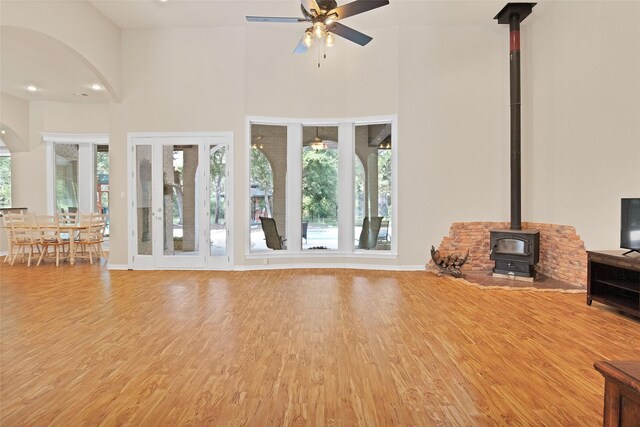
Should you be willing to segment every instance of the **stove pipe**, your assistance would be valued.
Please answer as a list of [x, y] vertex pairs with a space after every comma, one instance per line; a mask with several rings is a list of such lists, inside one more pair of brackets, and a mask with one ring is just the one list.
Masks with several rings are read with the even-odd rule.
[[511, 230], [521, 230], [521, 113], [521, 92], [520, 69], [520, 24], [531, 12], [536, 3], [509, 3], [495, 16], [499, 24], [508, 24], [510, 28], [510, 126], [511, 130], [510, 143], [510, 169], [511, 201]]

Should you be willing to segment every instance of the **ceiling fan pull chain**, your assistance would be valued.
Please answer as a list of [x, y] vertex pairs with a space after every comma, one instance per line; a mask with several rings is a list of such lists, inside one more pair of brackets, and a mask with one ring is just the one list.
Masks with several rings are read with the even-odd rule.
[[318, 68], [320, 68], [320, 47], [318, 42], [317, 47], [317, 54]]

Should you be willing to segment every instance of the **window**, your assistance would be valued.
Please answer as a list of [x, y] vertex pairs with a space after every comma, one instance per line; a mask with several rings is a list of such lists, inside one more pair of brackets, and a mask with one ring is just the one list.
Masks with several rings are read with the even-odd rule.
[[267, 250], [265, 236], [262, 229], [260, 217], [274, 218], [279, 236], [284, 236], [287, 224], [286, 206], [287, 194], [286, 187], [287, 165], [287, 126], [252, 124], [251, 128], [250, 169], [250, 210], [249, 215], [251, 251]]
[[[281, 254], [281, 249], [294, 254], [348, 253], [356, 255], [373, 254], [395, 256], [397, 243], [393, 231], [396, 217], [395, 164], [396, 158], [395, 117], [391, 116], [373, 120], [315, 121], [261, 119], [249, 119], [250, 147], [248, 154], [250, 252], [260, 256]], [[266, 236], [273, 238], [273, 225], [264, 233], [259, 217], [269, 217], [275, 220], [278, 235], [285, 239], [284, 248], [267, 246]]]
[[0, 140], [0, 207], [12, 207], [11, 194], [11, 154]]
[[78, 212], [78, 166], [79, 148], [78, 144], [55, 144], [55, 175], [56, 207], [58, 211], [74, 212]]
[[105, 232], [105, 236], [109, 236], [109, 228], [110, 222], [108, 214], [109, 214], [109, 145], [96, 145], [95, 160], [95, 165], [96, 201], [95, 212], [107, 214], [107, 222]]
[[303, 126], [302, 175], [302, 249], [328, 249], [337, 250], [339, 229], [338, 218], [338, 126]]
[[354, 233], [357, 239], [356, 250], [391, 250], [392, 223], [392, 199], [392, 127], [390, 123], [377, 124], [361, 125], [355, 126], [355, 172], [354, 176], [355, 200]]

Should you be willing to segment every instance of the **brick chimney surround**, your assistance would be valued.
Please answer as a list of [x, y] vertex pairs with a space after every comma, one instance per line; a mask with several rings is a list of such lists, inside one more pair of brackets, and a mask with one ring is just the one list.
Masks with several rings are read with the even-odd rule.
[[[527, 222], [522, 222], [522, 230], [540, 230], [540, 260], [536, 267], [538, 273], [550, 278], [565, 282], [578, 287], [586, 288], [587, 276], [587, 256], [584, 243], [573, 226]], [[495, 264], [490, 258], [490, 229], [509, 229], [510, 222], [455, 222], [450, 226], [449, 236], [444, 237], [438, 249], [445, 256], [451, 254], [462, 254], [470, 251], [469, 259], [461, 270], [470, 272], [491, 272]], [[431, 260], [428, 267], [436, 270]]]

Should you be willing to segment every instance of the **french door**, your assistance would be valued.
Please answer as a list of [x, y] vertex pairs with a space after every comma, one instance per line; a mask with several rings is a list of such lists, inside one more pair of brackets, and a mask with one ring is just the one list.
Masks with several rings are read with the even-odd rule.
[[178, 268], [192, 269], [217, 268], [222, 269], [231, 267], [231, 238], [230, 233], [231, 205], [231, 158], [230, 145], [232, 137], [231, 132], [199, 135], [135, 135], [130, 137], [130, 199], [131, 203], [129, 244], [130, 264], [133, 268], [149, 269]]

